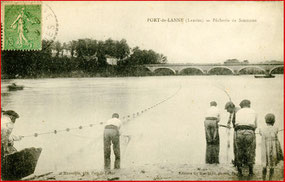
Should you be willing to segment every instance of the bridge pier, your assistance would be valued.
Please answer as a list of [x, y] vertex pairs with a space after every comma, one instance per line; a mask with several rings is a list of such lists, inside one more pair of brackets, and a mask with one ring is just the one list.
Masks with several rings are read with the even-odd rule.
[[239, 75], [239, 70], [234, 70], [233, 75]]
[[208, 75], [208, 70], [203, 69], [205, 70], [203, 70], [203, 75]]
[[265, 69], [265, 73], [266, 75], [270, 75], [271, 73], [270, 74], [270, 69]]

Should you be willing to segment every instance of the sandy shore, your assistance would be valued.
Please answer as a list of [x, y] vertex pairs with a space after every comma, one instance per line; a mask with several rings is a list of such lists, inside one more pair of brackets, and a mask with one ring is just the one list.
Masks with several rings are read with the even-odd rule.
[[[173, 164], [150, 164], [144, 166], [124, 168], [119, 170], [112, 170], [112, 173], [107, 175], [102, 171], [82, 171], [64, 172], [55, 173], [51, 172], [41, 175], [33, 175], [26, 178], [23, 180], [36, 181], [47, 181], [45, 180], [54, 181], [68, 181], [66, 180], [91, 181], [95, 180], [97, 181], [128, 180], [145, 180], [158, 181], [167, 180], [165, 181], [174, 180], [180, 180], [178, 181], [189, 180], [226, 180], [230, 181], [235, 180], [250, 180], [255, 181], [262, 180], [262, 168], [259, 164], [254, 167], [254, 175], [251, 179], [247, 177], [248, 171], [244, 168], [244, 173], [245, 177], [238, 179], [236, 170], [233, 166], [229, 165], [222, 164], [216, 165], [201, 165], [179, 164], [181, 165]], [[284, 177], [284, 165], [283, 161], [276, 167], [273, 181], [283, 181]]]

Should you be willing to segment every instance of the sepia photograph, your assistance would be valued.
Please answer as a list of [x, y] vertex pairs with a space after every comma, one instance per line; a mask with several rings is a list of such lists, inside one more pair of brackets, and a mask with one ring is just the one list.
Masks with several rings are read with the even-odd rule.
[[182, 181], [284, 181], [284, 1], [26, 1], [1, 1], [1, 180], [6, 181]]

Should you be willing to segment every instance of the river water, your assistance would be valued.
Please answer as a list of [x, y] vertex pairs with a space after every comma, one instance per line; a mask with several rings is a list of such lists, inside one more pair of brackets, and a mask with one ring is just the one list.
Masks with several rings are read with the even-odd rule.
[[[35, 173], [40, 173], [52, 171], [62, 171], [103, 170], [103, 141], [102, 137], [103, 126], [98, 123], [109, 119], [114, 112], [118, 112], [125, 123], [122, 128], [121, 144], [122, 168], [139, 165], [164, 164], [203, 164], [205, 160], [205, 136], [203, 120], [210, 101], [215, 100], [218, 104], [222, 117], [221, 123], [226, 123], [229, 115], [224, 109], [224, 105], [229, 99], [224, 90], [228, 92], [232, 100], [238, 105], [241, 100], [246, 98], [252, 101], [252, 107], [258, 114], [258, 125], [261, 127], [265, 125], [264, 116], [271, 111], [276, 117], [276, 126], [283, 130], [283, 99], [283, 75], [279, 75], [274, 78], [268, 79], [256, 79], [252, 76], [173, 76], [151, 77], [109, 78], [70, 78], [1, 80], [1, 107], [6, 110], [11, 109], [16, 111], [20, 116], [15, 126], [13, 133], [17, 135], [29, 136], [38, 133], [58, 131], [70, 128], [78, 128], [68, 132], [64, 131], [35, 137], [26, 137], [19, 142], [15, 142], [15, 147], [19, 150], [29, 147], [43, 147]], [[232, 143], [231, 148], [227, 149], [227, 138], [226, 129], [220, 127], [220, 163], [227, 164], [232, 156]], [[24, 90], [9, 92], [6, 86], [14, 82], [25, 86]], [[260, 163], [260, 137], [257, 135], [256, 164]], [[282, 130], [279, 134], [279, 139], [283, 146], [283, 139], [284, 135]], [[78, 129], [81, 125], [84, 129]], [[88, 126], [94, 124], [92, 128]]]

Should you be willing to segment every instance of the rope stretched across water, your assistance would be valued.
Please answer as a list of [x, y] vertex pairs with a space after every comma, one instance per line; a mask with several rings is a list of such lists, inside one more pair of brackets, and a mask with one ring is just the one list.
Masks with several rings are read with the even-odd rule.
[[[26, 135], [22, 136], [23, 138], [32, 137], [37, 137], [42, 135], [57, 134], [63, 132], [69, 132], [75, 130], [81, 130], [85, 128], [90, 128], [95, 126], [102, 125], [102, 122], [96, 122], [98, 123], [94, 123], [87, 125], [81, 125], [77, 127], [63, 129], [50, 131], [41, 133], [35, 133], [30, 135]], [[127, 123], [133, 119], [150, 110], [167, 101], [173, 97], [180, 91], [181, 87], [181, 84], [180, 86], [176, 91], [176, 92], [168, 97], [157, 103], [151, 106], [140, 111], [136, 112], [133, 113], [122, 117], [123, 123], [123, 124]], [[80, 136], [82, 137], [86, 138], [85, 136]], [[75, 135], [79, 137], [80, 137], [79, 135]]]

